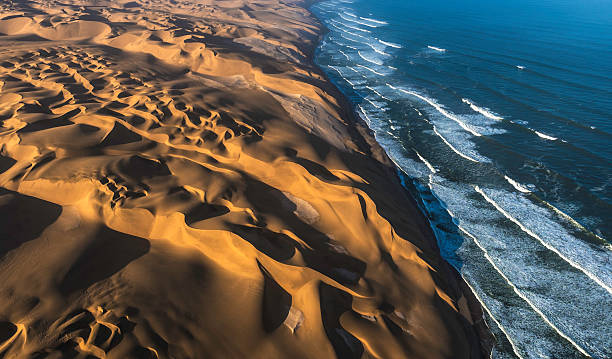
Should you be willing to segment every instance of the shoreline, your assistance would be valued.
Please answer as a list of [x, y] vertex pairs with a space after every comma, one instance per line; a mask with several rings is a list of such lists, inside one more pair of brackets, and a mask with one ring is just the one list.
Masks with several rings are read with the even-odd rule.
[[324, 34], [322, 25], [306, 7], [313, 1], [298, 2], [229, 0], [206, 3], [187, 1], [125, 2], [72, 0], [59, 7], [36, 1], [3, 5], [0, 20], [0, 103], [4, 108], [0, 141], [0, 232], [7, 240], [0, 249], [0, 276], [7, 279], [0, 289], [0, 355], [25, 356], [41, 353], [59, 357], [78, 353], [103, 357], [195, 358], [200, 357], [387, 357], [470, 358], [489, 357], [480, 338], [484, 322], [458, 273], [442, 258], [427, 219], [399, 179], [397, 169], [364, 121], [354, 113], [350, 102], [314, 62], [314, 52]]
[[[464, 279], [456, 269], [449, 263], [444, 260], [449, 277], [454, 279], [459, 286], [459, 290], [466, 299], [475, 329], [479, 338], [483, 356], [489, 358], [495, 342], [495, 339], [485, 320], [485, 314], [480, 302]], [[324, 2], [326, 0], [301, 0], [305, 4], [301, 5], [310, 12], [311, 17], [315, 19], [322, 29], [317, 41], [317, 45], [310, 53], [308, 60], [318, 67], [325, 77], [328, 82], [332, 84], [338, 91], [347, 114], [355, 123], [359, 123], [370, 131], [368, 135], [375, 139], [375, 134], [361, 117], [356, 113], [354, 105], [331, 81], [324, 70], [319, 67], [314, 60], [314, 55], [319, 43], [324, 39], [329, 30], [310, 9], [316, 3]], [[418, 208], [422, 216], [422, 220], [426, 223], [428, 227], [431, 225], [425, 213], [417, 202], [419, 200], [414, 197], [404, 183], [407, 180], [412, 180], [389, 156], [378, 142], [374, 140], [383, 153], [384, 158], [388, 160], [395, 170], [395, 175], [402, 184], [401, 186], [412, 201], [413, 205]], [[435, 245], [438, 251], [437, 239], [430, 227], [429, 233], [430, 239]], [[402, 176], [406, 176], [404, 181], [399, 178]]]

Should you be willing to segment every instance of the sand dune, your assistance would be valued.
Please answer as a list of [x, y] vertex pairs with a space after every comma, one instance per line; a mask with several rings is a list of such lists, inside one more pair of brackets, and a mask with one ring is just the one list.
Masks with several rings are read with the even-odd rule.
[[353, 117], [344, 99], [309, 60], [322, 28], [299, 3], [274, 0], [182, 1], [149, 0], [127, 1], [39, 1], [4, 2], [0, 8], [0, 293], [0, 357], [13, 358], [335, 358], [473, 358], [486, 352], [477, 333], [485, 333], [480, 311], [458, 277], [441, 258], [426, 221], [402, 188], [390, 162], [362, 122]]

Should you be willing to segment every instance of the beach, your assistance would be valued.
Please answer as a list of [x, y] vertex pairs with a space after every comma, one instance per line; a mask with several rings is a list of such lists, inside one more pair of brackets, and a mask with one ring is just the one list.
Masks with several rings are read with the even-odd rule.
[[477, 301], [458, 273], [443, 259], [428, 221], [401, 183], [396, 168], [363, 120], [355, 115], [348, 101], [312, 60], [325, 29], [307, 9], [311, 2], [270, 0], [185, 1], [179, 0], [97, 1], [40, 1], [2, 3], [0, 12], [0, 356], [7, 358], [466, 358], [488, 357], [491, 341]]

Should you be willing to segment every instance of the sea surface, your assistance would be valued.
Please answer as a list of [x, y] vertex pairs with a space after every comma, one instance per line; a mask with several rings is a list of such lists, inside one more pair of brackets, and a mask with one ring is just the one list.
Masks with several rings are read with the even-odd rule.
[[430, 220], [444, 257], [460, 271], [486, 310], [487, 321], [497, 340], [493, 358], [612, 358], [612, 126], [612, 0], [518, 0], [512, 1], [466, 0], [460, 2], [437, 0], [333, 0], [316, 3], [311, 9], [329, 29], [316, 54], [316, 62], [353, 103], [358, 114], [369, 124], [376, 137], [399, 168], [406, 187], [417, 199]]

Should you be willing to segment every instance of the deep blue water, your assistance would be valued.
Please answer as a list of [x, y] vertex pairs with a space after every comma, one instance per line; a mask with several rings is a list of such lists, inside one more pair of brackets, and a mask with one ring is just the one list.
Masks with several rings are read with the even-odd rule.
[[315, 60], [355, 105], [355, 110], [375, 132], [378, 140], [405, 175], [408, 189], [419, 199], [435, 231], [444, 257], [458, 268], [485, 307], [488, 322], [498, 341], [494, 358], [612, 358], [612, 131], [612, 0], [527, 0], [503, 1], [467, 0], [460, 2], [437, 0], [330, 0], [313, 5], [312, 10], [330, 30], [318, 50]]

